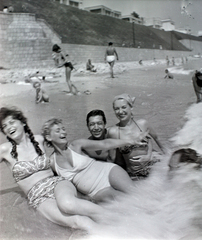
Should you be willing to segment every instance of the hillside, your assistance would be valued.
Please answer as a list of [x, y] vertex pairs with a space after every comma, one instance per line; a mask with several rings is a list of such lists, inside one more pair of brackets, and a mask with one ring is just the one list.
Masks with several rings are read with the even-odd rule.
[[114, 42], [114, 46], [136, 47], [154, 49], [159, 49], [160, 45], [161, 45], [163, 49], [174, 50], [189, 50], [179, 42], [175, 34], [140, 25], [134, 24], [110, 17], [91, 13], [69, 6], [50, 0], [1, 0], [1, 4], [0, 8], [3, 9], [3, 6], [11, 4], [14, 8], [14, 12], [35, 13], [37, 18], [45, 19], [61, 37], [63, 43], [81, 44], [88, 45], [106, 45], [110, 41]]

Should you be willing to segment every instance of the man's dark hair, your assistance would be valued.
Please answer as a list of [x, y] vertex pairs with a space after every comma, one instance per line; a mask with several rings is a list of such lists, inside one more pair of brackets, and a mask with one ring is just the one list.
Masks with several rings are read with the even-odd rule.
[[110, 46], [114, 44], [111, 42], [108, 43], [109, 47]]
[[102, 117], [105, 125], [107, 123], [105, 115], [103, 111], [98, 109], [97, 109], [90, 111], [87, 115], [86, 120], [87, 126], [89, 122], [89, 118], [93, 116], [102, 116]]

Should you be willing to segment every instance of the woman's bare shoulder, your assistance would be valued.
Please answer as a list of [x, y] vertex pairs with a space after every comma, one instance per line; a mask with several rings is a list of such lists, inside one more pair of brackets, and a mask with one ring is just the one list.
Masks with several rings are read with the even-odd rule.
[[113, 126], [107, 128], [107, 136], [108, 138], [113, 137], [114, 137], [114, 134], [116, 136], [118, 126], [117, 125], [113, 125]]
[[36, 141], [40, 142], [44, 142], [44, 137], [41, 135], [34, 135]]
[[11, 151], [11, 148], [12, 146], [10, 142], [7, 142], [0, 145], [0, 162], [4, 159], [7, 154]]
[[148, 121], [144, 119], [140, 119], [135, 122], [139, 125], [138, 126], [140, 127], [144, 129], [144, 128], [148, 128]]

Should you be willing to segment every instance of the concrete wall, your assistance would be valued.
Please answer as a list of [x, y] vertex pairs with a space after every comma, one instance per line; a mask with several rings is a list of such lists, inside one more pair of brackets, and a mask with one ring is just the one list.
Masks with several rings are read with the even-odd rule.
[[[164, 59], [167, 55], [169, 58], [176, 57], [174, 58], [179, 58], [191, 55], [193, 54], [189, 51], [175, 51], [152, 49], [127, 48], [120, 47], [116, 47], [117, 52], [119, 56], [119, 61], [122, 62], [134, 61], [145, 60], [151, 60], [155, 58], [158, 59]], [[78, 63], [82, 63], [87, 61], [87, 59], [91, 59], [93, 63], [103, 62], [106, 48], [105, 46], [82, 45], [71, 44], [61, 44], [61, 48], [67, 53], [69, 54], [69, 56], [70, 60]]]
[[[26, 68], [53, 67], [54, 65], [52, 58], [52, 45], [56, 43], [60, 45], [64, 51], [70, 55], [70, 60], [76, 63], [85, 63], [89, 58], [94, 62], [103, 62], [106, 46], [79, 45], [73, 44], [61, 44], [61, 39], [45, 21], [40, 19], [36, 19], [35, 14], [19, 13], [6, 13], [0, 12], [0, 67], [9, 68]], [[189, 51], [174, 51], [160, 50], [117, 47], [117, 51], [119, 55], [119, 61], [122, 62], [128, 61], [151, 60], [154, 58], [159, 59], [165, 59], [166, 56], [178, 58], [179, 57], [193, 55], [193, 53]], [[200, 43], [195, 43], [194, 47], [197, 47], [197, 52], [202, 52], [198, 50], [199, 48], [202, 49], [201, 45], [196, 45]]]
[[35, 14], [17, 13], [4, 13], [0, 12], [0, 66], [7, 68], [17, 68], [47, 66], [52, 64], [51, 53], [51, 49], [53, 44], [51, 39], [61, 42], [57, 35], [52, 31], [48, 30], [48, 25], [43, 21], [36, 21]]
[[186, 39], [182, 40], [179, 41], [188, 48], [192, 50], [192, 54], [195, 55], [200, 53], [201, 56], [202, 52], [202, 42], [198, 41], [197, 41]]

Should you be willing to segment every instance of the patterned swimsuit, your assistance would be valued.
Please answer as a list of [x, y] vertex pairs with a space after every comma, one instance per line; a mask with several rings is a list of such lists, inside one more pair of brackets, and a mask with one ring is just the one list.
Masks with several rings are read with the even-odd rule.
[[[120, 153], [126, 156], [123, 158], [127, 158], [127, 171], [129, 175], [133, 178], [145, 177], [146, 176], [149, 174], [151, 168], [152, 162], [151, 160], [142, 162], [137, 160], [138, 158], [138, 156], [134, 156], [135, 159], [129, 155], [135, 150], [143, 150], [148, 151], [148, 145], [150, 137], [148, 136], [146, 136], [142, 141], [143, 144], [139, 145], [140, 144], [129, 145], [119, 148]], [[118, 138], [121, 139], [120, 134], [120, 127], [118, 127]], [[142, 132], [142, 130], [134, 120], [133, 121], [141, 132]]]
[[[65, 179], [61, 177], [57, 177], [51, 176], [37, 182], [29, 191], [27, 195], [29, 205], [34, 208], [37, 208], [41, 203], [50, 198], [55, 199], [54, 193], [54, 189], [58, 182], [59, 182]], [[32, 161], [17, 161], [13, 167], [12, 171], [14, 179], [18, 182], [24, 179], [29, 177], [35, 173], [45, 170], [50, 169], [50, 160], [45, 157], [47, 156], [43, 155], [39, 156]]]

